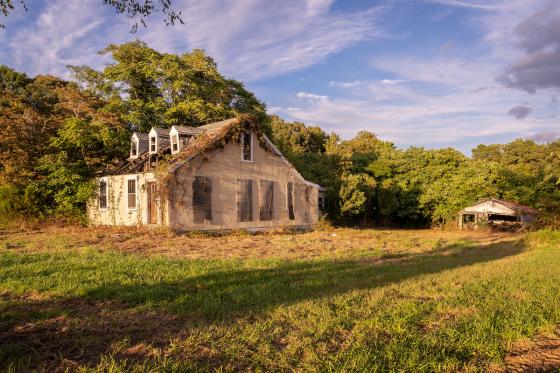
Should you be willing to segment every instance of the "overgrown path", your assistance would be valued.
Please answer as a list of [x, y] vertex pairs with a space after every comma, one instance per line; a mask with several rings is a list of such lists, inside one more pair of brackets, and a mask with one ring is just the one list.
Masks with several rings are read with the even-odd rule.
[[520, 235], [419, 231], [338, 230], [300, 234], [205, 236], [164, 236], [145, 230], [74, 229], [34, 231], [31, 235], [6, 231], [0, 238], [3, 248], [0, 252], [0, 365], [18, 370], [39, 369], [120, 368], [146, 370], [153, 369], [298, 370], [400, 370], [431, 371], [528, 369], [538, 367], [559, 368], [556, 325], [560, 325], [560, 235], [551, 231]]

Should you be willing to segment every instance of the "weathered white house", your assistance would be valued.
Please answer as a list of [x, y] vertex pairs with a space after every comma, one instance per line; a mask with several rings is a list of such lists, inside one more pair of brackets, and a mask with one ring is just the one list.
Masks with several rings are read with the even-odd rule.
[[162, 225], [178, 231], [245, 229], [252, 230], [284, 227], [311, 228], [318, 220], [320, 186], [305, 180], [272, 143], [258, 128], [250, 117], [240, 117], [197, 127], [174, 126], [169, 130], [153, 128], [149, 134], [133, 133], [131, 140], [131, 151], [129, 160], [109, 174], [98, 178], [98, 191], [96, 199], [88, 204], [88, 215], [92, 225]]
[[514, 202], [491, 198], [480, 201], [474, 205], [463, 209], [459, 214], [459, 229], [476, 229], [483, 226], [510, 228], [520, 227], [529, 223], [533, 220], [538, 211], [530, 207]]

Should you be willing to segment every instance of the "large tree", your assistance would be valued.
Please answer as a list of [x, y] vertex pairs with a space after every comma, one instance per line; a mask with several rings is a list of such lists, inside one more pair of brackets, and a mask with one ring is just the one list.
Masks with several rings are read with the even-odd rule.
[[225, 77], [219, 73], [216, 62], [201, 49], [179, 55], [158, 52], [147, 46], [144, 42], [135, 41], [119, 45], [110, 45], [101, 53], [110, 54], [114, 62], [105, 67], [104, 71], [98, 71], [86, 66], [70, 66], [74, 77], [84, 88], [94, 94], [99, 95], [119, 106], [123, 119], [141, 131], [148, 131], [152, 126], [169, 127], [175, 124], [196, 126], [208, 122], [227, 118], [243, 113], [251, 113], [262, 119], [266, 117], [265, 105], [261, 102], [239, 82]]

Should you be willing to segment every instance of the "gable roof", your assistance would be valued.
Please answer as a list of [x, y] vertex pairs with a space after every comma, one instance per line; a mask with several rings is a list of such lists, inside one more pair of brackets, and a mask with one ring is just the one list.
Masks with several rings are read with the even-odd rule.
[[[175, 172], [179, 167], [187, 163], [195, 157], [212, 149], [215, 144], [227, 137], [231, 130], [240, 125], [247, 125], [246, 117], [242, 116], [208, 124], [198, 127], [204, 131], [195, 141], [188, 145], [179, 152], [179, 158], [170, 169], [171, 173]], [[269, 149], [280, 157], [283, 162], [289, 167], [297, 178], [304, 183], [312, 187], [321, 188], [318, 184], [313, 183], [306, 180], [285, 157], [264, 133], [257, 133]]]
[[132, 136], [136, 136], [140, 141], [148, 141], [149, 137], [150, 136], [146, 133], [138, 132], [134, 131]]
[[493, 198], [488, 198], [479, 201], [472, 206], [465, 208], [466, 211], [474, 207], [487, 202], [491, 202], [499, 204], [516, 212], [521, 212], [527, 214], [534, 214], [538, 213], [538, 210], [528, 206], [512, 201], [505, 200]]
[[160, 128], [156, 127], [152, 127], [151, 131], [150, 129], [150, 134], [152, 131], [156, 132], [157, 136], [160, 137], [168, 138], [169, 136], [169, 129]]

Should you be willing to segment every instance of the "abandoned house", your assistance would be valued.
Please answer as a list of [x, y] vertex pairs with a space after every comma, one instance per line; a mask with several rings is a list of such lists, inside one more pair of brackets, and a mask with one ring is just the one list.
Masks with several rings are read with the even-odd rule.
[[98, 192], [96, 198], [88, 204], [88, 217], [93, 225], [163, 225], [177, 231], [200, 230], [222, 230], [239, 229], [258, 230], [291, 226], [307, 230], [317, 222], [319, 215], [319, 199], [322, 189], [318, 185], [305, 180], [258, 127], [252, 117], [241, 117], [195, 127], [174, 126], [170, 129], [153, 128], [148, 134], [135, 132], [131, 138], [131, 147], [129, 159], [107, 175], [97, 178]]
[[476, 229], [482, 227], [486, 227], [506, 229], [511, 229], [520, 228], [532, 221], [538, 212], [538, 210], [520, 204], [515, 202], [491, 198], [480, 201], [474, 205], [463, 209], [459, 214], [459, 229]]

